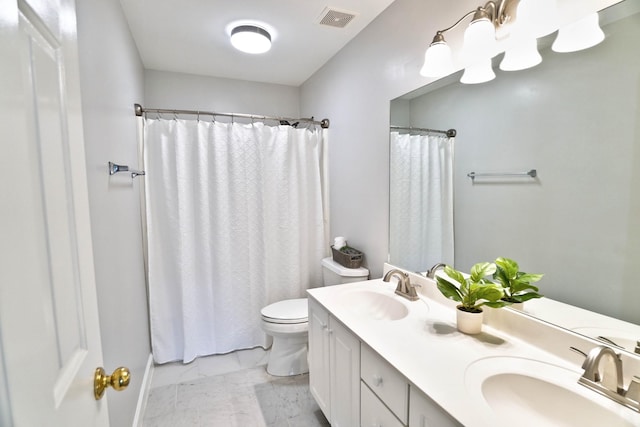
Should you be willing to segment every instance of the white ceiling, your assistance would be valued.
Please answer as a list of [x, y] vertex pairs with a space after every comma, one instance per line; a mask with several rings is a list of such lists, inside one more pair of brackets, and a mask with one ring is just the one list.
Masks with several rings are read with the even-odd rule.
[[[300, 85], [324, 64], [387, 7], [394, 0], [120, 0], [145, 68], [150, 69], [296, 86]], [[271, 32], [273, 45], [271, 50], [265, 54], [251, 55], [234, 50], [229, 41], [230, 24], [251, 21], [261, 24]], [[357, 15], [345, 28], [337, 28], [319, 24], [319, 19], [327, 7], [341, 11], [353, 12]]]

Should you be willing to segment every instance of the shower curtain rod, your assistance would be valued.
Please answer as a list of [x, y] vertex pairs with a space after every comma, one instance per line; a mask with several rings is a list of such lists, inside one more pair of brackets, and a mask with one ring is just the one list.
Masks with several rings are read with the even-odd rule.
[[291, 122], [305, 122], [319, 125], [323, 128], [329, 128], [329, 119], [324, 119], [320, 121], [314, 120], [313, 117], [309, 118], [292, 118], [269, 116], [234, 113], [222, 113], [194, 110], [166, 109], [148, 108], [144, 108], [139, 104], [134, 104], [135, 116], [141, 116], [145, 113], [172, 114], [183, 114], [200, 116], [201, 115], [220, 116], [224, 117], [239, 118], [280, 121]]
[[446, 135], [448, 137], [455, 137], [457, 133], [455, 129], [443, 130], [439, 130], [424, 128], [395, 126], [391, 125], [389, 129], [396, 130], [404, 130], [421, 132], [434, 133], [438, 133]]

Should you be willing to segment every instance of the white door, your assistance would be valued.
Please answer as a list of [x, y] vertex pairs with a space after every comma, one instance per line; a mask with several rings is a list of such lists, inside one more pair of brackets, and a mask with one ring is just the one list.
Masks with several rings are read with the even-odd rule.
[[78, 74], [75, 8], [73, 0], [0, 0], [0, 218], [0, 426], [108, 426], [106, 399], [98, 401], [93, 397], [93, 372], [102, 364], [90, 228]]

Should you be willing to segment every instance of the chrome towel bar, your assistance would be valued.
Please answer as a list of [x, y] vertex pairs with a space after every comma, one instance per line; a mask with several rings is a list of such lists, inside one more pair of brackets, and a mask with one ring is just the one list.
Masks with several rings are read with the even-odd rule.
[[116, 164], [112, 162], [108, 162], [109, 170], [109, 175], [113, 175], [120, 172], [130, 172], [131, 176], [131, 178], [134, 178], [141, 175], [145, 175], [145, 171], [135, 170], [131, 170], [130, 171], [129, 166]]
[[536, 169], [532, 169], [526, 172], [504, 173], [483, 173], [471, 172], [466, 175], [473, 180], [478, 177], [525, 177], [527, 176], [533, 178], [537, 177], [537, 173]]

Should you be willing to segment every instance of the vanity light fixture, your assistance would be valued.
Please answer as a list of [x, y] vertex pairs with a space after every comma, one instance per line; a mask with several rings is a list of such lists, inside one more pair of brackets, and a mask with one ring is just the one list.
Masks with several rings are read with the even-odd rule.
[[[500, 64], [500, 69], [506, 71], [514, 71], [527, 69], [537, 65], [543, 60], [538, 50], [537, 37], [545, 35], [555, 29], [555, 18], [557, 14], [557, 10], [555, 0], [538, 0], [535, 4], [530, 1], [522, 1], [518, 4], [517, 11], [517, 20], [513, 23], [508, 40], [506, 42], [505, 54]], [[543, 30], [546, 28], [551, 28], [551, 30]]]
[[560, 29], [556, 38], [552, 46], [553, 51], [562, 53], [569, 52], [573, 52], [589, 48], [598, 44], [606, 37], [599, 25], [599, 17], [597, 13], [593, 13], [574, 23]]
[[[490, 59], [497, 54], [497, 32], [515, 16], [515, 9], [522, 0], [491, 0], [484, 5], [467, 13], [451, 26], [437, 32], [431, 44], [425, 53], [425, 63], [421, 70], [422, 75], [428, 77], [441, 77], [446, 74], [439, 74], [443, 67], [431, 60], [433, 55], [429, 52], [435, 47], [444, 52], [443, 45], [447, 45], [443, 35], [456, 27], [468, 17], [472, 16], [471, 21], [464, 34], [463, 58], [465, 63], [472, 64], [473, 69], [477, 69], [479, 63], [486, 64], [486, 59]], [[449, 55], [445, 60], [453, 65], [453, 59], [449, 49]], [[477, 79], [472, 79], [475, 83]]]
[[542, 62], [542, 58], [537, 49], [537, 38], [523, 38], [520, 40], [515, 41], [513, 45], [505, 50], [505, 54], [499, 66], [502, 71], [515, 71], [522, 70], [533, 67]]
[[253, 25], [241, 25], [232, 29], [230, 37], [231, 43], [235, 48], [243, 52], [253, 54], [258, 54], [267, 52], [271, 47], [271, 36], [268, 31], [260, 27]]
[[460, 82], [464, 84], [477, 84], [487, 82], [494, 79], [496, 76], [492, 68], [491, 58], [487, 58], [466, 67], [462, 76]]
[[440, 77], [448, 75], [455, 71], [452, 53], [450, 48], [444, 39], [442, 32], [438, 31], [431, 44], [425, 53], [425, 57], [424, 64], [420, 72], [420, 74], [426, 77]]
[[485, 8], [480, 7], [475, 11], [472, 19], [469, 25], [464, 32], [464, 41], [463, 54], [467, 63], [475, 63], [480, 60], [491, 58], [497, 54], [496, 28], [493, 23], [494, 19], [489, 13], [489, 10], [495, 10], [495, 7], [487, 8], [488, 5], [496, 5], [491, 1]]
[[[506, 47], [504, 57], [500, 65], [501, 69], [507, 71], [521, 70], [532, 67], [540, 63], [542, 59], [537, 49], [537, 38], [555, 31], [556, 7], [556, 0], [490, 0], [485, 5], [467, 13], [451, 26], [437, 32], [425, 53], [425, 61], [419, 73], [424, 76], [436, 78], [446, 76], [455, 70], [452, 52], [445, 40], [444, 34], [456, 27], [468, 17], [472, 16], [470, 23], [465, 31], [461, 60], [466, 66], [461, 83], [481, 83], [495, 78], [490, 59], [498, 54], [498, 40], [504, 41]], [[561, 29], [552, 49], [559, 52], [569, 52], [593, 46], [605, 38], [598, 24], [598, 15], [596, 13], [575, 24]]]

